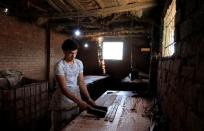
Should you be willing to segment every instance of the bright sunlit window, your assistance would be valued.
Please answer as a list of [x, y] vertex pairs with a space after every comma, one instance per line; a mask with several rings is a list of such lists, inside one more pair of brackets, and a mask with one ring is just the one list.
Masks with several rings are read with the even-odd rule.
[[163, 34], [162, 51], [162, 56], [164, 57], [168, 57], [173, 55], [175, 51], [175, 43], [176, 43], [174, 38], [175, 34], [175, 23], [176, 7], [176, 0], [172, 0], [172, 2], [167, 10], [167, 11], [164, 18], [164, 25]]
[[103, 42], [103, 52], [102, 50], [103, 55], [103, 59], [116, 60], [122, 60], [123, 56], [123, 42]]

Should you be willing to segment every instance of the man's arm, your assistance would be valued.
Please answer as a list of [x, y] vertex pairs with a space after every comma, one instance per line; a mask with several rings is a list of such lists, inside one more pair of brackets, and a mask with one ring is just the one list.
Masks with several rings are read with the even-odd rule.
[[66, 85], [66, 81], [64, 76], [62, 75], [56, 75], [56, 79], [58, 82], [61, 90], [63, 94], [72, 100], [76, 103], [78, 104], [79, 108], [83, 110], [86, 109], [87, 109], [88, 106], [87, 103], [82, 100], [82, 99], [75, 95], [71, 92], [70, 93], [69, 89], [67, 89]]
[[81, 91], [85, 97], [88, 103], [92, 105], [95, 105], [95, 103], [90, 96], [88, 90], [87, 91], [87, 86], [85, 85], [83, 73], [80, 73], [79, 76], [79, 87]]

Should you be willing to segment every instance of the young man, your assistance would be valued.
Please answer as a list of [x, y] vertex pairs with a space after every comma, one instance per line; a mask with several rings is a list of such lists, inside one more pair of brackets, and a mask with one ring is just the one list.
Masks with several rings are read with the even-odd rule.
[[[66, 39], [62, 45], [62, 49], [64, 54], [64, 58], [59, 61], [56, 65], [55, 70], [55, 76], [57, 83], [57, 88], [53, 95], [52, 102], [51, 101], [52, 109], [52, 125], [51, 130], [54, 131], [59, 131], [62, 127], [73, 119], [80, 111], [85, 110], [91, 106], [88, 104], [95, 105], [94, 101], [91, 98], [87, 90], [87, 88], [84, 82], [83, 73], [83, 65], [81, 61], [77, 59], [76, 58], [78, 46], [78, 42], [77, 44], [76, 41], [70, 39]], [[86, 101], [82, 100], [80, 95], [80, 91], [85, 97]]]

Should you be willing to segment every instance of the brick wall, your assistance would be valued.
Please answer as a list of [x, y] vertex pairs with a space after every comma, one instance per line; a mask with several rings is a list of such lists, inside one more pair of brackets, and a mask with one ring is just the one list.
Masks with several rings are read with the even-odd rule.
[[50, 88], [54, 88], [51, 86], [53, 86], [54, 74], [54, 67], [56, 63], [57, 62], [64, 57], [64, 55], [62, 51], [61, 46], [64, 41], [64, 40], [68, 38], [68, 36], [56, 33], [53, 31], [51, 31], [50, 34], [50, 71], [49, 75], [50, 83]]
[[[19, 21], [18, 19], [0, 14], [0, 28], [1, 26], [0, 35], [0, 70], [7, 69], [16, 69], [23, 72], [26, 77], [37, 79], [46, 79], [46, 73], [48, 69], [47, 62], [47, 58], [50, 57], [49, 61], [50, 69], [49, 76], [50, 80], [53, 80], [53, 71], [54, 65], [63, 55], [61, 51], [61, 45], [63, 42], [67, 37], [67, 36], [58, 33], [54, 33], [54, 31], [51, 31], [49, 36], [47, 36], [49, 33], [46, 33], [45, 29], [36, 26], [36, 25]], [[49, 42], [48, 43], [50, 42], [50, 55], [47, 56], [48, 45], [45, 43]], [[50, 41], [46, 41], [46, 39], [50, 39]]]
[[0, 35], [0, 70], [7, 69], [16, 69], [23, 72], [27, 77], [38, 79], [45, 79], [46, 57], [45, 35], [45, 31], [42, 29], [32, 24], [24, 23], [26, 22], [21, 22], [16, 19], [15, 18], [3, 15], [0, 14], [0, 28], [1, 26]]
[[163, 110], [167, 115], [169, 122], [169, 126], [171, 131], [204, 131], [204, 36], [203, 38], [204, 33], [203, 29], [204, 25], [204, 19], [203, 21], [204, 13], [204, 5], [202, 0], [177, 0], [177, 5], [176, 28], [176, 51], [175, 55], [171, 58], [167, 59], [162, 59], [159, 61], [158, 68], [157, 90], [161, 103]]

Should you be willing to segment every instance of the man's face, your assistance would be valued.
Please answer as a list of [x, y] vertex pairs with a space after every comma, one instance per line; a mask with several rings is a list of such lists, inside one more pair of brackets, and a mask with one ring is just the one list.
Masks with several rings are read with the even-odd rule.
[[77, 52], [79, 50], [75, 49], [77, 50], [68, 51], [64, 51], [65, 57], [66, 60], [70, 61], [74, 60], [75, 56], [76, 58]]

